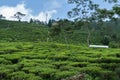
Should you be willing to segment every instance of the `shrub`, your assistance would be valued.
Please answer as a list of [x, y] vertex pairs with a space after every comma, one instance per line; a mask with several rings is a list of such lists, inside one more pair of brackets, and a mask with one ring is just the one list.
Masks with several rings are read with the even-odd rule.
[[71, 62], [70, 65], [74, 67], [85, 67], [90, 63], [88, 62]]
[[87, 62], [91, 59], [89, 57], [85, 56], [73, 56], [69, 58], [70, 61], [79, 62]]
[[19, 49], [23, 49], [23, 45], [20, 44], [15, 46], [17, 47], [15, 48]]
[[0, 58], [0, 64], [11, 64], [11, 61], [7, 60], [4, 58]]
[[101, 63], [100, 66], [105, 69], [108, 69], [113, 71], [120, 66], [117, 65], [120, 65], [120, 64], [116, 63], [108, 63], [110, 64], [105, 63]]
[[120, 53], [116, 53], [116, 57], [120, 57]]
[[13, 70], [5, 68], [6, 67], [1, 65], [0, 68], [0, 79], [4, 79], [7, 80], [8, 76], [12, 71], [13, 73]]
[[4, 49], [4, 54], [12, 54], [12, 53], [20, 51], [19, 49], [6, 49], [5, 51]]
[[105, 45], [109, 45], [110, 40], [110, 36], [106, 35], [105, 34], [101, 42]]
[[75, 72], [74, 68], [71, 66], [65, 65], [67, 66], [60, 66], [60, 69], [58, 70], [63, 71], [69, 71], [74, 70], [74, 72]]
[[55, 78], [55, 80], [59, 80], [63, 79], [67, 77], [69, 77], [75, 74], [74, 72], [66, 71], [60, 71], [62, 72], [57, 72]]
[[10, 80], [42, 80], [42, 78], [34, 75], [35, 74], [27, 74], [21, 71], [17, 72], [14, 72], [10, 74], [9, 73], [9, 77], [12, 79]]
[[67, 79], [61, 79], [64, 80], [87, 80], [85, 78], [85, 74], [84, 73], [80, 73], [73, 76], [65, 78]]
[[49, 68], [41, 68], [39, 73], [39, 77], [40, 75], [43, 79], [48, 80], [46, 79], [53, 80], [54, 80], [55, 76], [55, 73], [59, 72], [55, 69]]
[[88, 74], [85, 74], [85, 80], [101, 80], [100, 77], [96, 77], [94, 78]]
[[101, 80], [119, 80], [116, 78], [118, 78], [116, 74], [114, 72], [110, 71], [100, 71], [100, 76]]
[[57, 61], [65, 61], [70, 57], [63, 55], [59, 54], [55, 54], [57, 55], [48, 56], [48, 60], [49, 59]]
[[115, 41], [111, 42], [110, 42], [109, 46], [112, 48], [120, 48], [120, 43], [114, 42]]
[[119, 77], [120, 79], [120, 68], [116, 68], [115, 71], [116, 73]]
[[86, 73], [93, 77], [94, 78], [98, 76], [100, 76], [100, 71], [104, 71], [101, 69], [103, 68], [97, 67], [93, 66], [95, 67], [84, 67], [80, 69], [80, 72]]
[[120, 62], [120, 58], [112, 57], [102, 57], [98, 59], [97, 58], [96, 62], [103, 63], [119, 63]]
[[69, 64], [69, 62], [61, 61], [57, 61], [59, 62], [55, 62], [51, 65], [53, 65], [55, 69], [60, 69], [61, 66], [67, 66], [65, 65]]
[[52, 43], [48, 46], [51, 48], [58, 48], [58, 45]]

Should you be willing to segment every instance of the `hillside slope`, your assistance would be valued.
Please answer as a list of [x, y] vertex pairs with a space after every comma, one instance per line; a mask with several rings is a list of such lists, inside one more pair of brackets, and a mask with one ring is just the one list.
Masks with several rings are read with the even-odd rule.
[[22, 79], [29, 80], [59, 80], [75, 75], [84, 73], [84, 77], [82, 77], [87, 79], [85, 80], [119, 80], [120, 78], [120, 49], [98, 49], [88, 48], [85, 46], [68, 45], [64, 44], [52, 43], [38, 42], [40, 43], [26, 42], [13, 42], [11, 43], [0, 43], [0, 68], [0, 79], [3, 80], [24, 80]]
[[[86, 45], [87, 31], [79, 29], [72, 29], [69, 31], [64, 32], [66, 31], [65, 30], [61, 31], [61, 33], [57, 35], [51, 36], [48, 34], [51, 30], [48, 26], [37, 24], [22, 22], [10, 21], [0, 20], [0, 79], [3, 80], [55, 80], [68, 79], [75, 75], [83, 75], [83, 80], [119, 80], [120, 78], [120, 48], [110, 48], [106, 49], [100, 48], [99, 49], [95, 48], [88, 48]], [[92, 32], [92, 35], [94, 35], [94, 37], [92, 37], [93, 42], [99, 39], [98, 43], [101, 39], [101, 36], [99, 36], [100, 30], [96, 31], [98, 32]], [[110, 32], [106, 32], [107, 34]], [[117, 44], [117, 42], [114, 43]]]
[[[76, 25], [70, 22], [64, 22], [63, 20], [62, 28], [59, 28], [59, 26], [48, 27], [48, 26], [40, 24], [29, 23], [25, 22], [9, 21], [4, 20], [0, 20], [0, 41], [3, 42], [21, 42], [37, 42], [35, 41], [44, 42], [54, 42], [70, 44], [78, 44], [76, 45], [83, 44], [87, 44], [88, 31], [87, 31], [85, 26], [79, 26], [83, 29], [79, 28], [78, 29], [75, 27]], [[109, 45], [113, 47], [120, 47], [120, 33], [119, 35], [120, 28], [118, 23], [116, 28], [115, 26], [114, 28], [115, 24], [114, 23], [106, 22], [101, 28], [101, 26], [94, 23], [94, 24], [95, 25], [91, 24], [90, 35], [90, 44], [105, 44], [109, 42]], [[110, 27], [106, 27], [107, 24]]]
[[46, 26], [42, 25], [32, 24], [25, 22], [20, 22], [12, 21], [8, 21], [0, 20], [0, 40], [3, 41], [15, 42], [16, 41], [29, 41], [27, 42], [32, 41], [45, 41], [46, 37], [47, 30]]

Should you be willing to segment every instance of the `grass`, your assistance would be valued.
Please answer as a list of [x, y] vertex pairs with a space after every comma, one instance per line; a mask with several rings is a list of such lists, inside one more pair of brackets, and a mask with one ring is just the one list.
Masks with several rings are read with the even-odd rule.
[[[56, 43], [36, 42], [7, 42], [3, 43], [4, 42], [0, 43], [0, 79], [3, 80], [59, 80], [63, 79], [67, 77], [73, 76], [80, 73], [85, 73], [86, 77], [86, 80], [119, 80], [120, 78], [120, 74], [119, 76], [120, 70], [120, 49], [118, 48], [114, 49], [110, 48], [109, 49], [97, 48], [88, 48], [88, 47], [84, 45], [84, 47], [81, 45], [74, 45], [70, 44], [70, 45]], [[69, 49], [68, 47], [69, 45]]]

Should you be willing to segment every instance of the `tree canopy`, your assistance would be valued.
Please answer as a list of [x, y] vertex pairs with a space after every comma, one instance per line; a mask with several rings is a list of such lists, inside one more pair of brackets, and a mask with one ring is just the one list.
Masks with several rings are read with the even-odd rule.
[[14, 14], [14, 18], [16, 18], [20, 21], [22, 18], [23, 17], [26, 15], [20, 12], [18, 12]]
[[[83, 24], [86, 28], [88, 34], [87, 37], [87, 42], [88, 46], [90, 43], [90, 39], [91, 35], [90, 26], [91, 22], [100, 22], [100, 23], [107, 20], [111, 20], [111, 19], [120, 17], [120, 5], [117, 3], [120, 1], [116, 0], [103, 0], [103, 4], [105, 2], [110, 4], [114, 4], [110, 10], [106, 8], [100, 8], [99, 3], [95, 3], [94, 0], [68, 0], [69, 5], [70, 4], [74, 4], [75, 6], [72, 10], [68, 12], [68, 16], [73, 18], [77, 18], [78, 21], [81, 21], [85, 23]], [[109, 44], [109, 38], [107, 37], [105, 37], [103, 41], [104, 41], [103, 43], [107, 45]]]
[[5, 18], [1, 13], [0, 15], [0, 19], [5, 19]]
[[116, 0], [103, 0], [103, 4], [104, 2], [109, 3], [111, 3], [109, 4], [113, 3], [116, 5], [112, 6], [112, 10], [109, 10], [105, 8], [106, 9], [101, 9], [99, 6], [99, 4], [94, 2], [94, 0], [68, 0], [68, 3], [71, 4], [75, 4], [75, 6], [72, 10], [68, 12], [68, 16], [71, 17], [76, 17], [80, 19], [87, 19], [89, 17], [94, 17], [95, 19], [95, 16], [98, 21], [98, 18], [103, 18], [101, 19], [105, 18], [103, 19], [107, 18], [111, 18], [114, 17], [114, 16], [116, 13], [119, 17], [120, 13], [120, 5], [117, 3], [120, 1]]

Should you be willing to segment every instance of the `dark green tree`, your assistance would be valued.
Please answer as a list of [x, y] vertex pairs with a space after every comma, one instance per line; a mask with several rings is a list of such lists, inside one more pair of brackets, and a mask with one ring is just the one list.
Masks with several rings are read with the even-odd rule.
[[21, 21], [22, 17], [24, 17], [26, 15], [20, 12], [16, 12], [18, 13], [15, 13], [13, 17], [17, 19], [19, 20], [17, 21]]
[[[95, 21], [99, 22], [104, 20], [108, 18], [112, 18], [114, 16], [114, 12], [106, 9], [100, 9], [98, 4], [96, 4], [95, 5], [94, 0], [68, 0], [68, 3], [71, 4], [75, 4], [75, 6], [72, 10], [68, 12], [69, 17], [70, 17], [74, 18], [73, 17], [77, 18], [83, 22], [84, 22], [84, 24], [86, 27], [87, 33], [88, 31], [87, 43], [89, 46], [90, 40], [90, 23], [94, 21], [97, 22]], [[103, 0], [105, 2], [112, 3], [116, 3], [119, 1], [117, 0]], [[115, 9], [115, 13], [120, 12], [118, 10], [118, 6], [117, 8], [117, 12], [115, 8], [114, 11]]]
[[106, 35], [104, 37], [103, 35], [102, 44], [107, 45], [109, 45], [111, 37], [110, 39], [110, 36]]
[[117, 5], [113, 6], [113, 11], [119, 18], [120, 16], [120, 5]]
[[30, 23], [33, 23], [34, 22], [32, 18], [30, 19]]
[[5, 18], [1, 13], [0, 15], [0, 19], [5, 19]]
[[52, 27], [52, 24], [57, 21], [53, 20], [55, 19], [50, 19], [48, 22], [48, 26], [51, 27]]

